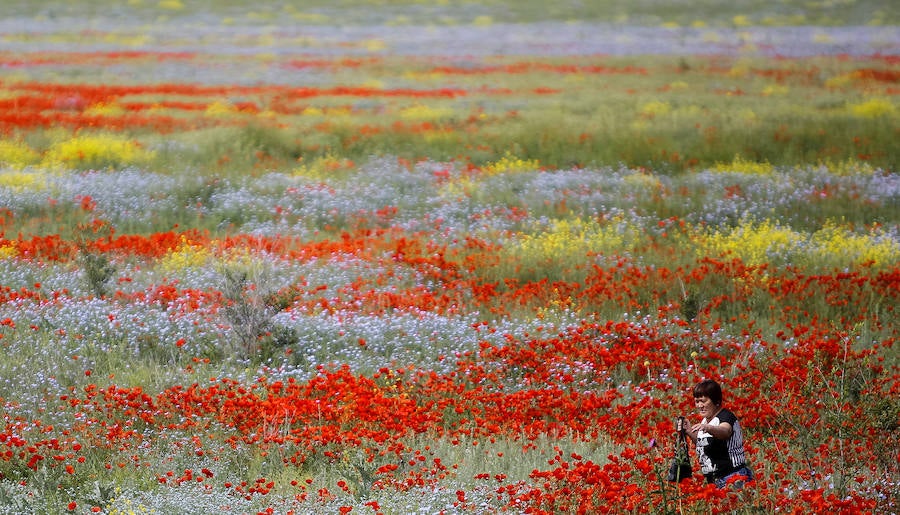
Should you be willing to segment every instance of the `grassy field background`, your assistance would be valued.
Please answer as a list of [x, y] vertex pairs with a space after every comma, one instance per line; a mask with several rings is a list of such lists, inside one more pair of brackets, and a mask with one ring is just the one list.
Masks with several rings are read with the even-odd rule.
[[[772, 2], [494, 2], [224, 2], [136, 1], [4, 2], [0, 12], [0, 513], [826, 513], [892, 513], [900, 510], [900, 354], [897, 350], [900, 279], [900, 105], [900, 29], [893, 3], [872, 1]], [[741, 421], [757, 482], [743, 491], [716, 492], [698, 478], [675, 485], [664, 481], [675, 415], [694, 416], [690, 387], [705, 376], [717, 378]]]
[[663, 24], [686, 26], [814, 25], [829, 26], [856, 25], [897, 25], [898, 9], [891, 2], [880, 0], [737, 2], [717, 0], [672, 1], [646, 0], [599, 0], [590, 2], [563, 0], [553, 2], [494, 0], [477, 1], [457, 0], [305, 0], [301, 2], [265, 2], [194, 0], [153, 1], [149, 0], [74, 2], [40, 0], [35, 2], [14, 0], [4, 5], [7, 15], [24, 16], [93, 18], [97, 17], [161, 16], [173, 17], [203, 15], [230, 17], [238, 16], [242, 23], [306, 23], [343, 24], [416, 23], [441, 24], [468, 23], [483, 16], [499, 23], [522, 23], [556, 21], [583, 21], [657, 26]]

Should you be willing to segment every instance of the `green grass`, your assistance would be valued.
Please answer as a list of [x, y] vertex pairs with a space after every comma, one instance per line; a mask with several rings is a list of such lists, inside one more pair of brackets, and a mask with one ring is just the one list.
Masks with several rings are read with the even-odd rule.
[[[27, 261], [6, 268], [11, 290], [36, 291], [47, 297], [15, 312], [16, 326], [1, 326], [0, 395], [28, 440], [83, 438], [89, 457], [71, 476], [54, 467], [26, 468], [27, 454], [0, 463], [0, 511], [34, 512], [78, 499], [80, 514], [96, 504], [109, 512], [141, 512], [141, 500], [195, 496], [201, 489], [159, 485], [167, 471], [213, 469], [218, 499], [240, 499], [225, 482], [265, 478], [287, 499], [308, 479], [308, 493], [348, 481], [347, 504], [403, 492], [373, 489], [370, 476], [377, 465], [398, 464], [398, 479], [417, 471], [453, 504], [456, 489], [488, 498], [500, 484], [539, 483], [528, 476], [574, 454], [601, 465], [624, 448], [594, 436], [541, 434], [536, 437], [409, 434], [378, 455], [375, 442], [336, 442], [327, 449], [264, 444], [209, 415], [197, 431], [146, 424], [120, 404], [70, 405], [65, 401], [116, 386], [139, 387], [150, 397], [176, 386], [215, 384], [217, 376], [248, 385], [263, 373], [317, 373], [315, 366], [352, 353], [356, 373], [374, 376], [386, 359], [418, 358], [421, 366], [439, 368], [460, 355], [458, 337], [440, 325], [421, 341], [390, 308], [369, 318], [367, 300], [340, 325], [314, 325], [326, 308], [310, 308], [310, 333], [277, 332], [265, 301], [284, 294], [279, 310], [298, 300], [353, 300], [354, 292], [388, 287], [399, 295], [421, 284], [440, 297], [446, 276], [497, 286], [496, 306], [460, 295], [463, 310], [481, 311], [479, 321], [523, 323], [521, 331], [593, 321], [676, 315], [692, 325], [662, 328], [677, 333], [678, 351], [709, 370], [756, 367], [765, 378], [758, 391], [777, 391], [782, 353], [754, 348], [757, 341], [796, 343], [792, 329], [832, 319], [850, 348], [895, 341], [894, 305], [877, 278], [879, 267], [857, 269], [845, 254], [786, 253], [768, 261], [769, 268], [744, 266], [717, 255], [704, 262], [692, 230], [754, 229], [741, 210], [770, 217], [799, 232], [814, 233], [831, 220], [861, 232], [879, 224], [896, 236], [900, 204], [866, 180], [896, 172], [900, 154], [895, 82], [856, 82], [854, 69], [896, 69], [896, 62], [828, 57], [776, 60], [748, 55], [739, 57], [491, 57], [465, 65], [601, 65], [622, 73], [559, 73], [543, 70], [450, 76], [430, 72], [444, 61], [383, 56], [375, 64], [320, 73], [323, 87], [379, 82], [384, 89], [461, 87], [468, 95], [450, 99], [320, 97], [301, 101], [313, 108], [334, 110], [324, 115], [284, 114], [274, 120], [244, 113], [199, 120], [192, 130], [163, 134], [143, 128], [122, 131], [156, 153], [139, 168], [178, 178], [177, 186], [134, 194], [135, 209], [86, 210], [75, 197], [24, 187], [7, 197], [23, 206], [4, 214], [3, 236], [53, 235], [78, 242], [110, 235], [85, 229], [95, 217], [114, 217], [115, 235], [198, 230], [215, 239], [263, 222], [293, 238], [340, 240], [345, 230], [393, 225], [418, 228], [391, 234], [420, 244], [407, 247], [387, 241], [368, 256], [307, 263], [296, 269], [263, 256], [251, 261], [174, 252], [159, 260], [96, 253], [41, 265]], [[897, 23], [898, 15], [888, 2], [764, 2], [565, 1], [308, 1], [303, 3], [190, 0], [179, 2], [60, 1], [11, 3], [7, 16], [142, 19], [151, 24], [199, 16], [229, 25], [393, 23], [483, 23], [572, 20], [658, 25], [725, 27], [740, 25]], [[805, 397], [872, 403], [868, 418], [852, 422], [838, 403], [828, 410], [837, 417], [802, 432], [803, 442], [782, 453], [764, 427], [754, 436], [755, 449], [790, 457], [815, 450], [844, 428], [876, 420], [889, 436], [876, 442], [888, 458], [896, 438], [897, 403], [859, 395], [867, 382], [886, 381], [899, 357], [886, 346], [871, 357], [827, 365], [811, 359]], [[95, 64], [74, 62], [71, 66], [37, 66], [0, 74], [4, 87], [17, 82], [154, 81], [154, 65], [128, 62], [121, 78]], [[621, 362], [588, 377], [587, 388], [623, 386], [622, 407], [642, 397], [631, 388], [651, 379], [649, 365]], [[57, 127], [17, 135], [41, 155], [73, 134]], [[80, 187], [79, 174], [97, 166], [109, 174], [123, 173], [129, 160], [87, 161], [65, 171], [68, 188]], [[218, 291], [229, 301], [214, 312], [191, 312], [189, 294]], [[482, 431], [475, 412], [455, 413], [448, 403], [445, 426]], [[754, 240], [727, 239], [731, 251], [765, 251], [770, 232], [759, 230]], [[185, 288], [175, 303], [134, 301], [158, 287]], [[225, 334], [174, 325], [182, 317], [247, 330]], [[123, 419], [141, 436], [111, 446], [105, 434]], [[395, 164], [397, 159], [438, 161], [441, 172]], [[514, 367], [496, 386], [515, 389], [526, 370]], [[385, 190], [396, 194], [354, 206], [352, 195], [377, 195]], [[427, 130], [409, 112], [438, 111]], [[575, 237], [570, 226], [577, 221], [593, 228], [588, 238]], [[311, 191], [353, 189], [359, 181], [369, 187], [320, 198]], [[798, 486], [804, 463], [784, 457]], [[364, 225], [384, 207], [396, 208], [396, 216]], [[276, 101], [262, 93], [248, 100], [264, 110]], [[119, 297], [113, 293], [134, 278], [141, 287]], [[782, 186], [796, 179], [797, 190], [814, 192], [791, 197]], [[835, 492], [848, 493], [848, 476], [835, 478]], [[40, 310], [67, 309], [68, 317], [48, 318]], [[103, 40], [104, 35], [72, 32], [65, 37]], [[114, 204], [117, 191], [101, 191], [97, 199]], [[807, 169], [822, 164], [836, 173], [813, 175]], [[770, 478], [776, 470], [769, 459], [758, 470]], [[277, 278], [276, 269], [313, 277]], [[309, 461], [285, 467], [295, 451]], [[220, 55], [214, 65], [235, 65], [235, 58]], [[436, 275], [439, 256], [454, 265]], [[462, 247], [468, 235], [488, 246]], [[223, 81], [210, 67], [196, 75]], [[265, 508], [265, 495], [243, 508]], [[288, 422], [267, 431], [298, 431]], [[186, 96], [184, 102], [230, 101]], [[635, 479], [652, 497], [661, 491]], [[412, 223], [440, 219], [433, 229]], [[433, 472], [437, 459], [453, 469]], [[154, 328], [155, 315], [173, 325]], [[172, 100], [147, 95], [129, 101]], [[97, 419], [83, 427], [81, 411]], [[498, 172], [499, 158], [515, 164]], [[482, 92], [484, 84], [508, 93]], [[23, 180], [17, 168], [8, 181]], [[180, 506], [204, 502], [201, 495]]]
[[573, 21], [591, 21], [648, 25], [673, 24], [681, 26], [741, 26], [745, 24], [784, 25], [835, 25], [896, 24], [900, 16], [892, 2], [883, 0], [816, 1], [786, 0], [775, 5], [758, 0], [747, 2], [731, 2], [726, 0], [676, 1], [652, 0], [562, 0], [551, 2], [531, 0], [321, 0], [252, 2], [245, 0], [140, 0], [125, 2], [120, 0], [76, 1], [52, 0], [31, 1], [15, 0], [5, 5], [7, 15], [57, 17], [76, 16], [126, 18], [136, 14], [175, 18], [213, 13], [220, 18], [236, 17], [243, 24], [273, 24], [303, 22], [325, 24], [364, 24], [376, 22], [396, 24], [415, 23], [458, 24], [488, 18], [496, 22]]
[[[826, 87], [825, 81], [877, 63], [811, 59], [773, 66], [767, 59], [751, 58], [708, 60], [689, 58], [686, 70], [679, 70], [658, 57], [591, 59], [585, 65], [596, 63], [616, 69], [642, 67], [648, 74], [580, 75], [557, 77], [538, 72], [496, 76], [452, 77], [462, 87], [476, 88], [486, 80], [511, 90], [513, 94], [484, 96], [474, 92], [460, 99], [428, 101], [429, 108], [449, 110], [453, 115], [432, 121], [435, 130], [447, 135], [439, 138], [418, 130], [391, 130], [395, 121], [407, 122], [401, 115], [415, 100], [377, 100], [375, 110], [357, 109], [347, 116], [314, 119], [295, 117], [286, 119], [289, 129], [250, 123], [245, 129], [226, 129], [221, 138], [186, 134], [184, 140], [199, 148], [188, 160], [201, 168], [221, 169], [219, 162], [227, 142], [231, 161], [224, 167], [243, 170], [254, 165], [256, 150], [290, 165], [300, 157], [307, 161], [330, 154], [361, 162], [374, 155], [393, 155], [409, 159], [453, 160], [464, 156], [478, 166], [494, 160], [508, 151], [525, 160], [534, 159], [551, 168], [614, 165], [644, 166], [660, 172], [707, 168], [737, 156], [778, 166], [863, 159], [871, 166], [894, 170], [900, 163], [900, 148], [893, 143], [898, 137], [897, 112], [862, 116], [853, 108], [882, 93], [890, 84], [872, 84], [869, 90]], [[399, 78], [423, 65], [390, 62], [374, 76], [383, 79], [386, 87], [426, 88], [430, 85]], [[763, 75], [785, 69], [781, 66], [794, 66], [786, 80], [774, 81]], [[538, 95], [526, 93], [545, 84], [560, 91], [556, 94]], [[372, 78], [364, 68], [358, 75], [342, 79], [359, 84]], [[362, 127], [382, 129], [378, 134], [359, 138]], [[571, 58], [547, 62], [572, 65]]]

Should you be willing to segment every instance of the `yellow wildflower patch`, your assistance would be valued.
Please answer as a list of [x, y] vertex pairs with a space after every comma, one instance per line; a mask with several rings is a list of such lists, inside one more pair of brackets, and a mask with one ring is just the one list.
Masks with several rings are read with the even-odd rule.
[[789, 88], [786, 86], [778, 84], [771, 84], [764, 87], [762, 91], [762, 95], [767, 96], [783, 96], [789, 94]]
[[181, 0], [160, 0], [157, 5], [160, 9], [176, 11], [183, 10], [185, 7]]
[[164, 271], [168, 273], [172, 273], [188, 269], [197, 268], [204, 266], [212, 259], [212, 253], [208, 248], [190, 243], [186, 237], [182, 235], [180, 244], [178, 248], [169, 252], [161, 258], [158, 263], [159, 267]]
[[445, 142], [455, 143], [459, 141], [459, 134], [451, 130], [428, 130], [421, 133], [425, 141], [430, 143]]
[[14, 191], [41, 190], [47, 188], [47, 182], [45, 177], [41, 174], [37, 172], [15, 171], [9, 171], [5, 172], [0, 172], [0, 188], [7, 188]]
[[863, 118], [875, 118], [883, 116], [891, 116], [897, 114], [897, 109], [890, 100], [880, 98], [876, 98], [859, 103], [849, 105], [850, 112], [855, 116]]
[[124, 114], [125, 110], [120, 106], [114, 103], [104, 103], [100, 103], [94, 104], [86, 109], [83, 114], [95, 116], [118, 116]]
[[766, 220], [759, 223], [744, 221], [730, 230], [718, 231], [699, 236], [699, 249], [700, 255], [724, 256], [733, 256], [739, 258], [746, 264], [757, 265], [768, 263], [776, 256], [785, 256], [795, 253], [797, 248], [807, 239], [804, 235], [791, 229], [777, 225], [770, 220]]
[[750, 73], [750, 69], [749, 65], [743, 62], [739, 62], [734, 65], [730, 68], [728, 72], [728, 76], [734, 78], [741, 78], [745, 77]]
[[746, 15], [737, 15], [732, 18], [732, 22], [735, 27], [746, 27], [752, 25], [750, 18]]
[[766, 175], [771, 174], [774, 170], [774, 166], [767, 161], [760, 162], [747, 160], [740, 156], [735, 156], [734, 160], [728, 163], [724, 163], [718, 162], [710, 169], [717, 172], [730, 173], [739, 173], [757, 175]]
[[813, 258], [817, 261], [837, 261], [836, 266], [847, 266], [853, 264], [891, 265], [900, 262], [900, 243], [875, 229], [871, 229], [867, 234], [857, 234], [831, 221], [820, 230], [813, 234], [811, 239]]
[[352, 160], [344, 158], [340, 158], [330, 154], [324, 156], [318, 157], [309, 162], [298, 167], [293, 170], [293, 175], [305, 177], [318, 180], [325, 180], [332, 177], [338, 172], [355, 170], [356, 165]]
[[39, 159], [39, 154], [23, 142], [14, 141], [0, 140], [0, 165], [15, 169], [21, 169], [25, 167], [36, 163]]
[[380, 90], [383, 90], [385, 85], [383, 81], [371, 78], [364, 81], [360, 84], [361, 87]]
[[239, 112], [235, 107], [228, 103], [220, 101], [215, 101], [208, 105], [203, 114], [208, 117], [221, 117], [230, 116]]
[[877, 228], [861, 234], [834, 222], [829, 222], [821, 229], [812, 233], [802, 233], [778, 225], [769, 219], [758, 223], [746, 221], [729, 230], [700, 234], [695, 238], [699, 242], [698, 251], [701, 255], [737, 257], [747, 264], [758, 265], [780, 261], [789, 262], [798, 265], [820, 266], [828, 268], [843, 268], [860, 264], [881, 265], [890, 265], [900, 261], [900, 242]]
[[624, 176], [623, 179], [624, 183], [642, 190], [653, 190], [662, 188], [662, 184], [658, 177], [648, 173], [637, 172]]
[[386, 42], [381, 39], [370, 39], [363, 41], [363, 47], [369, 52], [376, 53], [385, 51], [388, 47]]
[[433, 107], [421, 104], [417, 104], [400, 110], [399, 114], [402, 119], [416, 121], [426, 121], [442, 119], [452, 117], [454, 113], [452, 109], [444, 107]]
[[145, 34], [124, 33], [118, 32], [112, 32], [103, 36], [102, 39], [105, 43], [112, 44], [134, 47], [144, 46], [151, 42], [151, 38]]
[[330, 18], [325, 14], [305, 12], [292, 12], [290, 15], [292, 19], [300, 22], [313, 23], [323, 23], [328, 22]]
[[620, 217], [605, 221], [591, 219], [555, 220], [548, 230], [534, 234], [523, 235], [519, 240], [515, 253], [517, 257], [533, 262], [538, 262], [549, 259], [586, 256], [590, 254], [611, 253], [631, 250], [641, 241], [642, 235], [640, 228]]
[[224, 260], [216, 266], [220, 272], [240, 272], [245, 273], [247, 277], [254, 280], [262, 276], [264, 271], [267, 269], [265, 257], [254, 252], [250, 249], [246, 248], [232, 248], [225, 252]]
[[536, 160], [526, 160], [518, 158], [507, 152], [500, 160], [488, 163], [480, 169], [487, 175], [493, 175], [508, 172], [535, 171], [540, 169], [540, 163]]
[[462, 175], [448, 180], [442, 183], [439, 190], [440, 196], [447, 199], [458, 199], [470, 197], [476, 192], [479, 186], [480, 182], [476, 180], [470, 175]]
[[153, 157], [154, 153], [143, 148], [139, 143], [116, 136], [99, 134], [93, 135], [79, 136], [54, 144], [44, 155], [41, 165], [48, 168], [58, 168], [62, 167], [77, 168], [100, 168], [142, 164], [150, 161]]
[[867, 175], [872, 175], [876, 169], [870, 163], [853, 159], [847, 159], [842, 161], [825, 160], [819, 164], [825, 167], [832, 174], [842, 176]]
[[736, 112], [737, 118], [746, 123], [751, 124], [758, 121], [758, 117], [756, 113], [751, 109], [747, 108], [743, 108]]
[[0, 259], [6, 259], [15, 258], [18, 254], [18, 250], [15, 242], [9, 241], [0, 245]]
[[670, 113], [672, 109], [669, 103], [661, 101], [651, 101], [641, 106], [639, 110], [640, 115], [648, 118], [652, 118]]
[[842, 88], [854, 82], [856, 78], [855, 74], [851, 72], [852, 73], [845, 73], [831, 77], [825, 80], [824, 85], [826, 88], [833, 89], [837, 89]]

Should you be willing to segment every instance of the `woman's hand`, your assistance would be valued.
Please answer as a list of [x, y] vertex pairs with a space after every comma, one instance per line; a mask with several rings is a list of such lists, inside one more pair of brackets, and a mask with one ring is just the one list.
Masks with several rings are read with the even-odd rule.
[[679, 417], [676, 422], [676, 430], [679, 432], [684, 431], [686, 435], [690, 438], [692, 442], [696, 443], [697, 436], [697, 432], [695, 428], [696, 425], [692, 426], [688, 426], [686, 419], [683, 417]]

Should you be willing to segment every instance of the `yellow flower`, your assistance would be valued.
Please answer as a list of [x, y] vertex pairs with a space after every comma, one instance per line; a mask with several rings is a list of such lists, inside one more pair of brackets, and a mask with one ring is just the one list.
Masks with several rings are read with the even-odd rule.
[[830, 221], [820, 230], [813, 234], [811, 241], [815, 259], [828, 260], [841, 259], [837, 265], [870, 263], [874, 265], [880, 265], [896, 263], [900, 260], [900, 243], [884, 234], [872, 229], [866, 234], [857, 234]]
[[783, 257], [792, 255], [805, 240], [805, 236], [788, 228], [778, 226], [768, 219], [759, 223], [751, 221], [743, 221], [738, 226], [721, 232], [717, 231], [700, 237], [701, 254], [709, 254], [718, 256], [731, 255], [738, 257], [745, 263], [751, 265], [758, 265], [768, 263], [775, 257]]
[[639, 113], [643, 116], [650, 118], [671, 113], [671, 106], [667, 102], [657, 101], [652, 101], [645, 104], [639, 109]]
[[636, 172], [623, 177], [623, 182], [628, 185], [637, 187], [645, 191], [656, 190], [662, 188], [662, 184], [658, 177], [651, 174]]
[[877, 169], [867, 162], [849, 158], [842, 161], [835, 161], [828, 159], [821, 162], [820, 165], [825, 167], [830, 174], [842, 176], [867, 175], [873, 175]]
[[539, 170], [540, 166], [538, 160], [525, 160], [517, 158], [508, 152], [500, 160], [486, 164], [480, 168], [486, 175], [493, 175], [508, 172], [531, 171]]
[[748, 16], [744, 15], [737, 15], [732, 18], [732, 23], [737, 27], [746, 27], [751, 25], [751, 22]]
[[640, 228], [620, 216], [607, 221], [599, 221], [592, 219], [555, 220], [549, 229], [535, 234], [526, 234], [521, 236], [518, 243], [518, 248], [514, 250], [516, 256], [526, 261], [535, 262], [551, 259], [586, 256], [590, 254], [609, 253], [633, 249], [642, 239], [642, 232]]
[[161, 9], [177, 11], [178, 10], [183, 10], [185, 7], [181, 0], [160, 0], [157, 5]]
[[769, 175], [774, 171], [774, 167], [767, 161], [759, 162], [747, 160], [739, 156], [735, 156], [734, 160], [729, 163], [716, 162], [712, 168], [712, 171], [721, 172], [727, 172], [748, 174], [757, 175]]
[[10, 241], [0, 245], [0, 259], [7, 259], [15, 257], [19, 254], [15, 242]]
[[223, 117], [231, 115], [238, 112], [232, 105], [221, 101], [215, 101], [207, 106], [203, 114], [208, 117]]
[[854, 73], [846, 73], [831, 77], [825, 80], [824, 85], [827, 88], [834, 89], [841, 88], [849, 84], [854, 81], [856, 77]]
[[489, 26], [493, 24], [493, 17], [485, 15], [480, 15], [475, 18], [472, 23], [477, 26]]
[[381, 39], [368, 39], [363, 42], [363, 45], [367, 51], [374, 53], [383, 51], [388, 47], [385, 41]]
[[198, 268], [207, 264], [212, 257], [212, 252], [203, 246], [191, 244], [183, 234], [178, 248], [169, 252], [159, 260], [158, 266], [166, 272], [171, 273], [187, 269]]
[[732, 66], [728, 72], [728, 77], [741, 78], [746, 76], [750, 73], [750, 68], [747, 64], [743, 62], [739, 62]]
[[435, 120], [452, 117], [454, 113], [452, 109], [448, 108], [433, 107], [421, 104], [417, 104], [400, 110], [399, 114], [402, 119], [417, 121], [424, 121]]
[[0, 140], [0, 165], [5, 165], [14, 169], [20, 169], [33, 164], [39, 160], [39, 155], [26, 144], [22, 142], [14, 141]]
[[30, 191], [41, 190], [47, 188], [47, 182], [44, 175], [36, 172], [14, 171], [0, 172], [0, 187], [8, 188], [15, 191]]
[[306, 164], [300, 166], [291, 171], [295, 175], [320, 180], [324, 180], [334, 176], [337, 172], [354, 170], [357, 167], [353, 161], [345, 158], [340, 158], [330, 154], [319, 157]]
[[113, 103], [106, 104], [108, 103], [99, 102], [101, 103], [94, 104], [87, 108], [84, 112], [85, 115], [98, 116], [116, 116], [124, 114], [125, 110], [120, 106]]
[[872, 99], [861, 103], [848, 105], [850, 110], [853, 115], [864, 118], [874, 118], [884, 116], [891, 116], [895, 114], [897, 110], [890, 100], [880, 99]]
[[761, 93], [765, 96], [781, 96], [785, 95], [789, 92], [789, 88], [785, 86], [777, 84], [770, 84], [765, 87]]
[[95, 135], [78, 136], [53, 145], [46, 153], [41, 163], [42, 166], [53, 168], [65, 167], [82, 168], [95, 167], [99, 168], [143, 164], [153, 158], [154, 153], [146, 150], [137, 142], [110, 135], [99, 134]]

